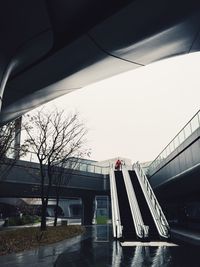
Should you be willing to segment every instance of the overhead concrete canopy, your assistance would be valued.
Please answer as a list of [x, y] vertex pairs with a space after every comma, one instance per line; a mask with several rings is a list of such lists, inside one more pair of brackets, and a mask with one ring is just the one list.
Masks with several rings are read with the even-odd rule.
[[0, 32], [1, 36], [0, 49], [0, 101], [2, 105], [0, 117], [0, 124], [3, 124], [48, 101], [62, 95], [83, 87], [89, 84], [113, 75], [139, 67], [161, 59], [177, 55], [184, 54], [200, 50], [200, 2], [196, 0], [151, 0], [104, 0], [98, 1], [88, 0], [84, 1], [62, 0], [58, 1], [48, 0], [21, 0], [17, 1], [3, 0], [0, 5]]

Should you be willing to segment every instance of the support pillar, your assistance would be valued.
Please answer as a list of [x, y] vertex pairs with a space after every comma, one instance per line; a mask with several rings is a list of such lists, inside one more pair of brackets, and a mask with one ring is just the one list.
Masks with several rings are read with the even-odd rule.
[[16, 119], [15, 122], [15, 132], [14, 147], [14, 158], [18, 160], [20, 157], [20, 147], [21, 135], [21, 131], [22, 117], [20, 117]]
[[86, 195], [88, 196], [83, 196], [82, 199], [82, 225], [92, 225], [92, 222], [94, 214], [94, 196]]
[[[3, 96], [6, 85], [10, 75], [13, 70], [17, 64], [17, 60], [12, 60], [7, 66], [7, 67], [3, 73], [2, 78], [0, 75], [0, 113], [1, 111], [3, 99]], [[5, 61], [5, 65], [6, 67], [6, 63]]]

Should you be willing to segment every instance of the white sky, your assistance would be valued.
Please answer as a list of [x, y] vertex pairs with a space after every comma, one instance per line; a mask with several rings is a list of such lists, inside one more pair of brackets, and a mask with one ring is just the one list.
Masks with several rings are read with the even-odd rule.
[[119, 156], [129, 158], [133, 161], [146, 161], [153, 160], [187, 122], [200, 108], [200, 53], [196, 53], [162, 61], [122, 74], [113, 77], [68, 94], [48, 103], [48, 106], [53, 104], [70, 112], [78, 111], [89, 129], [88, 138], [88, 145], [92, 150], [91, 159], [98, 160], [103, 160]]

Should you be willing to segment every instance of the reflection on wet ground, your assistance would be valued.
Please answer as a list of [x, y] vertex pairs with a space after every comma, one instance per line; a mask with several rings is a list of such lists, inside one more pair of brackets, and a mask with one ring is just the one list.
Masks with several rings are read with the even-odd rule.
[[15, 254], [6, 255], [0, 257], [0, 267], [57, 267], [124, 267], [151, 267], [200, 267], [200, 254], [198, 246], [185, 245], [175, 246], [167, 246], [162, 243], [157, 244], [150, 244], [138, 243], [132, 247], [128, 246], [121, 246], [120, 243], [112, 239], [112, 228], [107, 225], [97, 225], [93, 226], [87, 227], [85, 234], [81, 236], [79, 236], [53, 244], [45, 246], [42, 246], [33, 250], [26, 251]]
[[118, 241], [113, 241], [111, 235], [112, 234], [111, 229], [108, 225], [97, 225], [87, 229], [87, 233], [80, 243], [74, 245], [69, 249], [59, 255], [54, 265], [56, 267], [63, 267], [67, 266], [70, 267], [74, 266], [78, 267], [82, 266], [95, 267], [123, 267], [121, 266], [132, 267], [134, 266], [139, 267], [161, 267], [159, 266], [168, 267], [189, 267], [187, 266], [196, 267], [200, 266], [200, 255], [198, 247], [192, 246], [166, 246], [162, 244], [162, 246], [146, 246], [122, 247]]

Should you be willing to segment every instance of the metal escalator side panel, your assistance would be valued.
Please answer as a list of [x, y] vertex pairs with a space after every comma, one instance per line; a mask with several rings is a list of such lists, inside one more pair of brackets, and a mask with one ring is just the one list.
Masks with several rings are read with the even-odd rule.
[[[150, 185], [148, 182], [148, 180], [146, 180], [146, 183], [148, 183], [148, 189], [151, 191], [152, 199], [151, 198], [144, 183], [138, 169], [137, 167], [135, 170], [137, 177], [139, 181], [144, 194], [148, 205], [154, 221], [160, 237], [165, 238], [165, 239], [169, 237], [168, 230], [168, 224], [163, 212], [158, 202], [157, 198], [156, 198]], [[146, 177], [145, 179], [147, 179]], [[154, 201], [154, 205], [153, 203]]]
[[114, 205], [114, 200], [115, 202], [114, 198], [113, 185], [112, 186], [113, 181], [112, 174], [110, 170], [110, 185], [111, 201], [111, 205], [112, 215], [112, 219], [113, 237], [116, 238], [116, 224], [115, 226], [116, 217]]
[[162, 224], [160, 224], [162, 228], [162, 230], [164, 234], [162, 235], [164, 238], [168, 238], [169, 236], [169, 225], [163, 211], [162, 210], [161, 206], [160, 206], [158, 201], [149, 182], [142, 168], [139, 164], [138, 162], [138, 165], [142, 174], [143, 175], [146, 182], [146, 183], [151, 191], [151, 193], [153, 197], [156, 204], [156, 206], [155, 211], [156, 211], [159, 218], [160, 218], [160, 223]]
[[123, 166], [122, 171], [124, 180], [127, 193], [130, 207], [133, 221], [134, 223], [136, 233], [139, 238], [143, 239], [144, 237], [144, 224], [140, 210], [134, 190], [132, 184], [129, 174], [126, 168], [124, 167]]
[[119, 209], [118, 197], [117, 193], [115, 177], [114, 170], [112, 169], [110, 169], [110, 182], [111, 200], [112, 217], [113, 235], [115, 238], [119, 238], [122, 237], [122, 230], [120, 214]]
[[[142, 172], [142, 169], [138, 162], [135, 164], [134, 165], [134, 170], [143, 192], [148, 205], [154, 221], [157, 229], [160, 236], [164, 238], [168, 238], [169, 236], [169, 230], [168, 232], [169, 227], [168, 223], [162, 210], [155, 195], [147, 178], [145, 174]], [[149, 193], [147, 193], [151, 191], [151, 194], [152, 198], [151, 198]], [[145, 185], [148, 185], [148, 190], [150, 191], [147, 191], [147, 186]], [[142, 177], [140, 176], [143, 175]], [[155, 204], [152, 203], [154, 202]], [[145, 183], [144, 181], [145, 179]]]
[[137, 198], [140, 209], [142, 216], [143, 221], [145, 226], [144, 228], [144, 232], [145, 234], [147, 230], [147, 234], [148, 240], [158, 240], [159, 238], [159, 234], [156, 227], [151, 213], [145, 197], [142, 189], [138, 180], [137, 176], [135, 172], [130, 170], [129, 173], [132, 184], [135, 191], [136, 197]]

